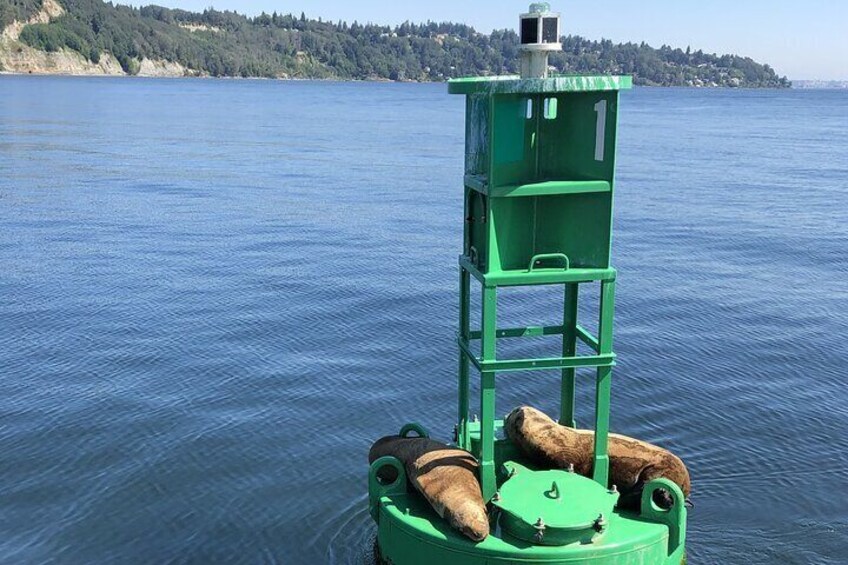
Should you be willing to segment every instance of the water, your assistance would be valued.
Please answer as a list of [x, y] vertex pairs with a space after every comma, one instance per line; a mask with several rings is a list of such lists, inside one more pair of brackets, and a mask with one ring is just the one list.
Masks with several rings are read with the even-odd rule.
[[[439, 85], [352, 84], [233, 81], [40, 78], [0, 77], [0, 559], [4, 563], [367, 563], [374, 531], [366, 510], [366, 453], [371, 441], [413, 418], [448, 437], [455, 409], [456, 256], [460, 247], [463, 102]], [[613, 429], [672, 447], [691, 466], [695, 492], [689, 528], [690, 563], [844, 563], [848, 557], [848, 405], [843, 366], [848, 350], [848, 93], [823, 91], [779, 92], [639, 89], [625, 95], [622, 107], [614, 257], [620, 271]], [[499, 412], [525, 401], [556, 414], [557, 379], [539, 374], [504, 378]], [[553, 323], [559, 310], [555, 293], [504, 292], [503, 322]]]

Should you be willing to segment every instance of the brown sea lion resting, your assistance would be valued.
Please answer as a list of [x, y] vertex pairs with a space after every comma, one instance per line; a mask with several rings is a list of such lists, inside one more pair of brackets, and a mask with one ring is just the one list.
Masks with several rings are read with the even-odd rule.
[[[567, 469], [572, 464], [576, 472], [584, 476], [591, 477], [594, 463], [594, 431], [577, 430], [560, 425], [543, 413], [530, 407], [521, 407], [513, 411], [505, 421], [505, 433], [519, 448], [527, 456], [537, 464], [547, 468]], [[610, 486], [615, 485], [620, 491], [619, 508], [639, 509], [643, 488], [648, 482], [660, 478], [668, 479], [677, 484], [688, 499], [691, 489], [689, 473], [683, 462], [671, 452], [643, 441], [616, 434], [609, 434]], [[658, 490], [657, 504], [669, 509], [673, 503], [669, 493]]]
[[454, 528], [472, 540], [478, 542], [489, 536], [490, 526], [478, 479], [478, 462], [470, 453], [426, 438], [405, 438], [398, 436], [390, 436], [378, 440], [369, 451], [369, 463], [385, 456], [395, 457], [403, 464], [409, 481], [424, 497], [440, 517], [444, 519]]

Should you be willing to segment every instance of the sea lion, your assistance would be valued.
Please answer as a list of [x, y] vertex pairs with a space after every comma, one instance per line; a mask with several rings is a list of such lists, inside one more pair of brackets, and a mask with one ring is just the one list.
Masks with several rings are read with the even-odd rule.
[[490, 534], [490, 525], [478, 478], [479, 464], [470, 453], [427, 438], [413, 437], [388, 436], [376, 441], [369, 453], [370, 464], [383, 456], [393, 456], [403, 464], [409, 481], [424, 497], [434, 510], [454, 528], [475, 542], [483, 541]]
[[[520, 407], [511, 412], [505, 422], [505, 433], [521, 451], [535, 463], [547, 468], [567, 469], [573, 464], [574, 472], [591, 478], [594, 464], [594, 432], [590, 430], [577, 430], [560, 425], [543, 413], [530, 407]], [[609, 434], [609, 487], [615, 485], [621, 493], [618, 508], [639, 510], [643, 488], [648, 482], [660, 478], [666, 478], [677, 484], [688, 499], [691, 489], [689, 472], [681, 459], [666, 450], [643, 441], [616, 434]], [[670, 493], [660, 490], [655, 494], [655, 503], [667, 509], [673, 505]]]

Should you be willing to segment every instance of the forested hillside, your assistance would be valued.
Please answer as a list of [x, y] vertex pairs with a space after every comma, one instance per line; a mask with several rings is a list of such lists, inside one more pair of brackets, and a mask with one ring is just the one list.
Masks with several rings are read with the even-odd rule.
[[[518, 38], [512, 30], [480, 34], [467, 25], [450, 23], [405, 23], [394, 26], [312, 20], [303, 15], [264, 14], [251, 18], [232, 12], [209, 10], [199, 13], [149, 6], [138, 9], [95, 0], [57, 0], [67, 13], [47, 23], [29, 24], [21, 30], [19, 41], [40, 51], [55, 52], [65, 49], [75, 51], [96, 64], [105, 52], [115, 56], [126, 73], [135, 74], [142, 59], [171, 61], [195, 73], [216, 76], [411, 80], [443, 80], [457, 76], [517, 73]], [[564, 50], [550, 59], [559, 72], [633, 74], [636, 84], [763, 87], [789, 87], [789, 82], [771, 69], [748, 58], [732, 55], [720, 56], [662, 46], [659, 50], [645, 44], [617, 44], [571, 36], [563, 38]], [[0, 22], [4, 27], [14, 21], [25, 21], [40, 10], [42, 0], [0, 0]]]
[[15, 21], [24, 21], [29, 19], [32, 15], [40, 10], [42, 4], [41, 0], [0, 0], [0, 27], [4, 28]]

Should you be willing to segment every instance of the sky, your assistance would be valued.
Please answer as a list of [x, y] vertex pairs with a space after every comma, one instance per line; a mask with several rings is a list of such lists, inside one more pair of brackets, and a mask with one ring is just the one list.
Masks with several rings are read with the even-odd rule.
[[[675, 47], [701, 49], [706, 52], [731, 53], [748, 56], [774, 67], [778, 73], [793, 79], [848, 80], [848, 0], [552, 0], [552, 7], [563, 14], [563, 33], [581, 35], [591, 39], [607, 38], [618, 42], [645, 41], [656, 47], [665, 44]], [[517, 15], [526, 10], [530, 1], [432, 0], [411, 2], [363, 0], [151, 0], [141, 2], [199, 11], [211, 6], [252, 15], [264, 12], [295, 13], [305, 12], [310, 18], [396, 24], [406, 21], [451, 21], [467, 23], [484, 32], [502, 28], [517, 28]]]

